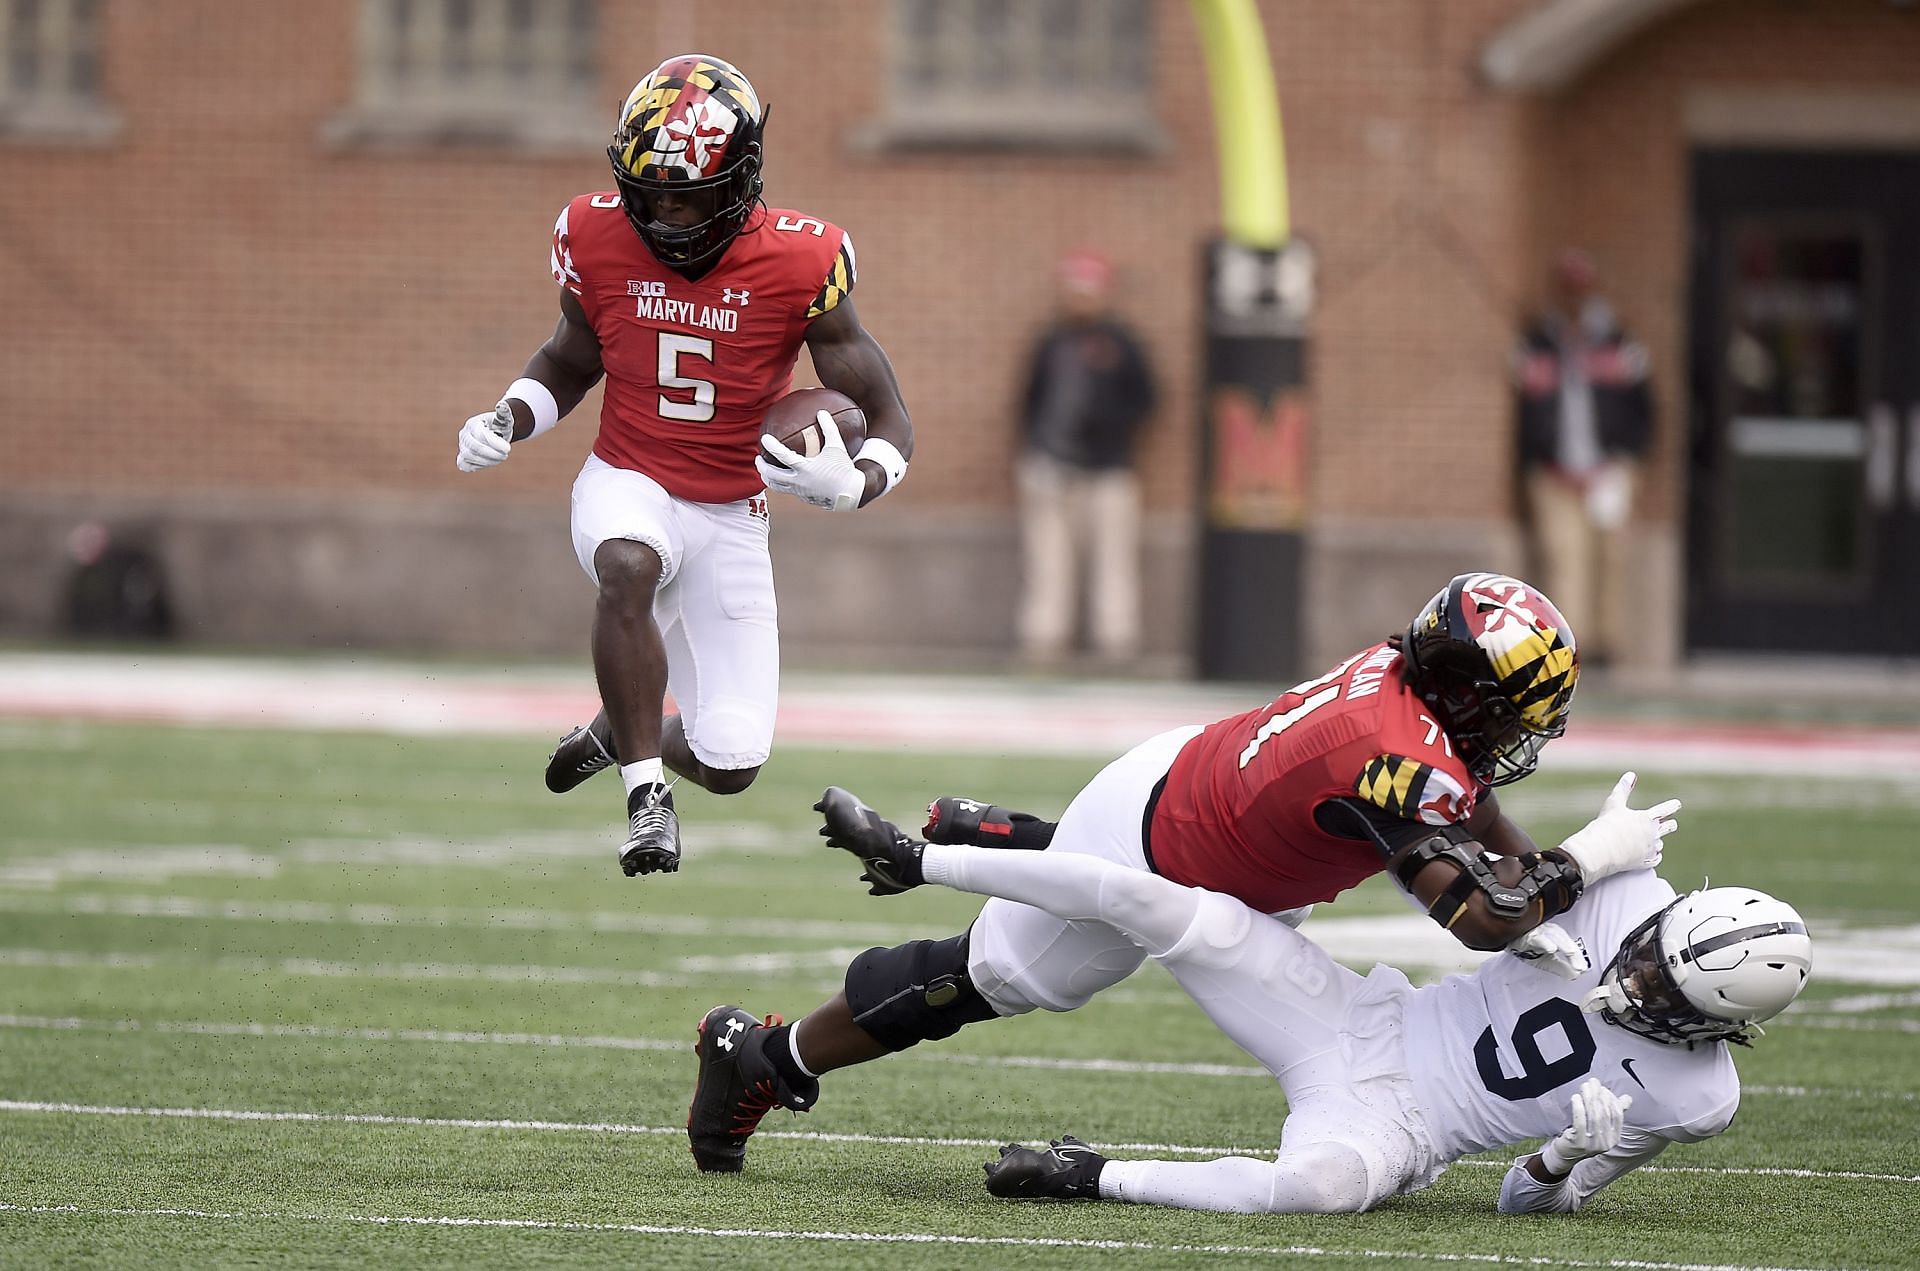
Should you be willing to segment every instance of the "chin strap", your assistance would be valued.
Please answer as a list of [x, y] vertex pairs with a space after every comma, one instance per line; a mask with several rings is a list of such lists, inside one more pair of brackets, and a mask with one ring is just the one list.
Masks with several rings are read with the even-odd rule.
[[1583, 1013], [1611, 1012], [1617, 1015], [1626, 1012], [1631, 1004], [1623, 987], [1618, 983], [1604, 983], [1590, 991], [1583, 1000], [1580, 1008]]

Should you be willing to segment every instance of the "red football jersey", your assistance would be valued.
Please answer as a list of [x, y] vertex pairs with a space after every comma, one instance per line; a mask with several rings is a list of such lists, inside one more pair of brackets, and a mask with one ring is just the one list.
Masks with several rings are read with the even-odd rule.
[[1227, 893], [1266, 913], [1330, 899], [1383, 868], [1379, 850], [1371, 841], [1338, 837], [1317, 826], [1315, 807], [1336, 798], [1361, 798], [1396, 816], [1440, 826], [1468, 819], [1483, 788], [1470, 775], [1441, 726], [1401, 679], [1401, 655], [1384, 643], [1358, 653], [1324, 676], [1297, 686], [1264, 707], [1211, 724], [1183, 747], [1172, 765], [1150, 823], [1149, 844], [1156, 871], [1176, 882]]
[[615, 192], [578, 196], [562, 211], [555, 225], [551, 263], [555, 280], [577, 295], [600, 341], [606, 384], [595, 454], [611, 465], [641, 471], [678, 498], [707, 503], [731, 502], [763, 492], [754, 464], [763, 418], [773, 402], [788, 391], [800, 344], [810, 321], [838, 306], [855, 284], [855, 254], [848, 234], [830, 223], [785, 209], [757, 209], [709, 273], [691, 281], [658, 261], [630, 225]]

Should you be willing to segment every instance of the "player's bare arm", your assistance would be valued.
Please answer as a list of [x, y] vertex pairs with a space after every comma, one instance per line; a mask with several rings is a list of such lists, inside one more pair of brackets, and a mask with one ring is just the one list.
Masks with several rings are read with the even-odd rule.
[[[1646, 809], [1633, 809], [1626, 803], [1638, 778], [1628, 772], [1616, 783], [1595, 819], [1552, 849], [1508, 854], [1492, 852], [1475, 831], [1473, 817], [1458, 825], [1429, 828], [1411, 826], [1383, 833], [1373, 825], [1365, 826], [1387, 855], [1387, 871], [1444, 927], [1469, 947], [1482, 950], [1503, 949], [1571, 906], [1585, 887], [1615, 873], [1659, 865], [1665, 836], [1675, 829], [1679, 800], [1667, 800]], [[1355, 826], [1361, 826], [1360, 806], [1351, 807]], [[1513, 825], [1496, 811], [1493, 824]]]
[[561, 293], [561, 316], [553, 334], [530, 359], [520, 377], [510, 385], [492, 410], [471, 416], [460, 430], [456, 466], [462, 471], [479, 471], [499, 464], [509, 456], [512, 443], [539, 435], [572, 410], [603, 373], [600, 341], [576, 295], [564, 289]]
[[[876, 437], [891, 446], [903, 461], [912, 459], [913, 429], [890, 361], [882, 347], [861, 323], [852, 296], [847, 296], [828, 312], [813, 320], [805, 336], [821, 385], [842, 393], [859, 405], [868, 422], [869, 446]], [[890, 477], [880, 461], [860, 455], [855, 460], [867, 483], [859, 505], [863, 507], [889, 489]]]
[[[568, 414], [603, 375], [601, 344], [578, 298], [569, 290], [560, 290], [561, 315], [551, 336], [528, 360], [521, 377], [543, 384], [552, 395], [560, 418]], [[535, 411], [528, 403], [510, 394], [506, 399], [515, 419], [512, 440], [519, 441], [531, 435], [535, 424]]]
[[1526, 831], [1500, 810], [1495, 790], [1488, 790], [1481, 797], [1466, 825], [1485, 850], [1499, 856], [1518, 857], [1538, 852], [1538, 847]]

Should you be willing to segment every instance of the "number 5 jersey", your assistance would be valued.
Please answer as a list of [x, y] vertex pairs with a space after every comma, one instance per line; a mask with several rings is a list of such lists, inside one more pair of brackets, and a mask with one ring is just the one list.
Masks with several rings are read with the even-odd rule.
[[642, 472], [680, 500], [724, 504], [761, 493], [763, 486], [754, 466], [763, 417], [773, 402], [788, 390], [800, 344], [811, 321], [839, 306], [856, 284], [855, 255], [849, 235], [835, 225], [790, 210], [759, 208], [710, 270], [692, 281], [659, 262], [633, 230], [615, 192], [579, 195], [562, 210], [554, 228], [551, 263], [554, 280], [577, 296], [600, 342], [606, 385], [594, 454], [610, 465]]

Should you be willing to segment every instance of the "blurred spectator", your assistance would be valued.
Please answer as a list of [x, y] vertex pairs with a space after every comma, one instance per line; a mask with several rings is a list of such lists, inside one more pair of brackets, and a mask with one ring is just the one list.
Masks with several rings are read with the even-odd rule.
[[1023, 594], [1017, 623], [1022, 653], [1032, 666], [1056, 666], [1069, 652], [1080, 590], [1078, 557], [1087, 556], [1092, 646], [1102, 659], [1117, 664], [1133, 660], [1140, 648], [1139, 488], [1133, 466], [1138, 433], [1154, 407], [1155, 390], [1151, 371], [1134, 333], [1109, 310], [1114, 268], [1104, 254], [1083, 248], [1065, 255], [1058, 268], [1059, 311], [1033, 347], [1025, 386], [1022, 451], [1018, 468], [1023, 548]]
[[1603, 664], [1623, 646], [1623, 542], [1640, 464], [1650, 448], [1653, 420], [1646, 351], [1624, 332], [1610, 305], [1597, 293], [1598, 271], [1587, 253], [1569, 248], [1558, 257], [1551, 272], [1550, 305], [1527, 322], [1514, 362], [1519, 466], [1536, 554], [1546, 588], [1578, 635], [1584, 661]]
[[68, 633], [76, 637], [130, 640], [161, 640], [173, 635], [173, 620], [164, 571], [158, 558], [134, 533], [122, 531], [119, 538], [102, 523], [91, 521], [79, 524], [69, 533], [67, 545], [73, 564], [68, 579], [66, 613]]

